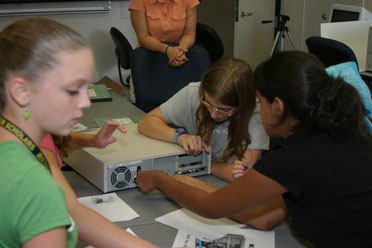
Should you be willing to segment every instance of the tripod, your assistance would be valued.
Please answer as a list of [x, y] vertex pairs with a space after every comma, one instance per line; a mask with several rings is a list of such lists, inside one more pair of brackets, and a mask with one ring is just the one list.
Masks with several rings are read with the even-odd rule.
[[286, 22], [290, 20], [289, 16], [283, 15], [279, 15], [276, 23], [275, 32], [276, 33], [273, 46], [270, 54], [270, 58], [273, 55], [274, 51], [278, 49], [279, 42], [280, 44], [279, 51], [283, 51], [284, 45], [285, 31], [289, 38], [291, 46], [292, 46], [293, 50], [295, 50], [294, 42], [293, 41], [288, 28], [285, 24], [286, 24]]

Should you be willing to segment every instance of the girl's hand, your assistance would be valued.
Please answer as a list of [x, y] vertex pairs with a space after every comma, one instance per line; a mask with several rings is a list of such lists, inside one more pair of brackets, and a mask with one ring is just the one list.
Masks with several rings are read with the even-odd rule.
[[252, 167], [248, 161], [244, 158], [242, 159], [244, 160], [235, 160], [234, 163], [232, 174], [233, 174], [233, 178], [236, 179], [246, 174], [248, 170]]
[[138, 171], [137, 174], [136, 179], [135, 181], [137, 185], [141, 190], [142, 191], [146, 193], [153, 191], [155, 188], [156, 190], [155, 181], [156, 177], [163, 172], [159, 170], [153, 170], [149, 171]]
[[94, 136], [93, 141], [94, 147], [101, 148], [103, 148], [109, 144], [110, 144], [116, 141], [116, 138], [112, 136], [113, 132], [117, 129], [122, 133], [126, 133], [126, 130], [124, 126], [117, 122], [111, 121], [107, 121], [104, 125]]
[[208, 145], [204, 143], [201, 139], [201, 137], [196, 135], [183, 134], [179, 136], [177, 141], [180, 146], [185, 150], [186, 154], [193, 155], [199, 155], [203, 150], [207, 152], [208, 154], [210, 151]]

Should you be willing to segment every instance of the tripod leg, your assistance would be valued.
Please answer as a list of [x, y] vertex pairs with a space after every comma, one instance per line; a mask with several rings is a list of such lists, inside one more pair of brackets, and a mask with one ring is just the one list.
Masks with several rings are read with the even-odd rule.
[[295, 49], [296, 51], [294, 44], [294, 43], [291, 36], [289, 31], [286, 31], [290, 41], [291, 45], [294, 51]]
[[280, 45], [280, 51], [284, 51], [284, 40], [285, 36], [283, 31], [281, 31], [281, 39], [280, 43], [281, 47]]
[[278, 31], [276, 34], [274, 41], [274, 43], [272, 49], [270, 53], [270, 58], [272, 56], [277, 45], [279, 37], [281, 34], [282, 33]]

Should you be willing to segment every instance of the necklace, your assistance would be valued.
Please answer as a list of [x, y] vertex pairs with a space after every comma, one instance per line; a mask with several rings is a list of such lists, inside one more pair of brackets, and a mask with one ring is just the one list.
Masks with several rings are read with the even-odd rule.
[[45, 157], [39, 148], [24, 131], [8, 120], [4, 117], [0, 116], [0, 125], [5, 129], [12, 133], [27, 147], [29, 151], [33, 153], [35, 157], [39, 160], [42, 165], [50, 171], [50, 167]]

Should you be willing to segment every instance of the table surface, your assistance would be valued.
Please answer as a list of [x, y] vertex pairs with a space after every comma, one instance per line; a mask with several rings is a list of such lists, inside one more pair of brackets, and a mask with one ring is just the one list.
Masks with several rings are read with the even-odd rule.
[[[130, 228], [138, 236], [151, 242], [160, 247], [172, 247], [177, 231], [178, 230], [155, 221], [155, 219], [168, 213], [181, 208], [176, 202], [156, 190], [150, 193], [143, 193], [137, 188], [133, 188], [114, 192], [141, 216], [132, 220], [115, 223], [125, 229]], [[288, 223], [285, 222], [274, 229], [275, 231], [275, 248], [310, 247], [305, 240], [298, 239], [295, 233]], [[78, 197], [97, 195], [102, 194], [100, 190], [76, 172], [74, 171], [62, 171]], [[217, 187], [223, 187], [227, 183], [211, 175], [200, 176], [200, 179]], [[78, 248], [87, 246], [83, 242], [79, 242]]]
[[[156, 190], [147, 194], [143, 193], [137, 188], [133, 188], [114, 192], [141, 216], [132, 220], [121, 222], [116, 222], [116, 224], [124, 228], [129, 228], [140, 237], [147, 240], [160, 247], [172, 247], [173, 242], [178, 231], [171, 227], [167, 226], [155, 221], [156, 218], [181, 208], [176, 202]], [[113, 101], [107, 102], [95, 102], [90, 109], [84, 110], [84, 116], [80, 122], [88, 127], [98, 127], [93, 118], [100, 117], [107, 117], [116, 118], [126, 116], [130, 117], [135, 116], [143, 116], [144, 112], [137, 108], [124, 97], [112, 92]], [[284, 223], [275, 228], [275, 247], [279, 248], [304, 247], [310, 247], [305, 240], [297, 238], [295, 233], [290, 227], [289, 223]], [[78, 197], [97, 195], [102, 194], [102, 192], [79, 174], [73, 171], [62, 171]], [[217, 187], [223, 187], [227, 183], [211, 175], [200, 176], [200, 179]], [[79, 241], [77, 248], [88, 246]]]
[[78, 121], [80, 122], [89, 128], [94, 128], [98, 127], [98, 126], [94, 119], [97, 118], [118, 118], [129, 117], [135, 122], [143, 117], [146, 114], [140, 109], [127, 100], [127, 94], [119, 95], [113, 91], [110, 91], [112, 97], [112, 101], [92, 102], [92, 106], [88, 109], [84, 109], [83, 113], [83, 117]]

